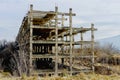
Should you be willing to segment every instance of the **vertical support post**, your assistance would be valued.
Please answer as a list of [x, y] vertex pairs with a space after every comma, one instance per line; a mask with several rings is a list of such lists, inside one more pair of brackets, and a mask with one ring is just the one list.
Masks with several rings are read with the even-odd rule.
[[[64, 14], [62, 14], [62, 22], [61, 27], [64, 27]], [[62, 44], [62, 49], [61, 47], [62, 53], [63, 55], [64, 53], [64, 44]], [[62, 38], [61, 39], [63, 43], [64, 40], [64, 34], [62, 34]], [[64, 64], [64, 58], [61, 59], [63, 66]]]
[[61, 27], [64, 27], [64, 14], [62, 14], [62, 22]]
[[31, 75], [32, 71], [32, 48], [33, 50], [32, 42], [32, 38], [33, 32], [32, 28], [33, 22], [32, 23], [33, 19], [32, 15], [33, 5], [30, 5], [30, 64], [29, 75]]
[[95, 59], [94, 54], [94, 24], [91, 24], [91, 39], [92, 43], [91, 44], [92, 56], [92, 68], [94, 74], [94, 57]]
[[55, 76], [58, 76], [58, 23], [57, 25], [58, 21], [58, 14], [57, 16], [58, 11], [58, 7], [55, 7], [56, 16], [55, 17], [55, 27], [56, 25], [55, 32], [55, 42], [56, 40], [55, 47]]
[[[68, 48], [67, 47], [69, 46], [64, 47], [66, 48], [66, 51], [64, 52], [68, 53]], [[68, 41], [68, 37], [66, 35], [66, 43]]]
[[[61, 51], [62, 49], [62, 54], [64, 54], [64, 44], [62, 44]], [[64, 34], [62, 34], [62, 39], [61, 37], [63, 43], [64, 39]], [[60, 59], [62, 60], [62, 64], [64, 65], [64, 58]]]
[[[83, 48], [83, 32], [81, 32], [81, 49], [84, 49]], [[80, 28], [83, 29], [83, 27]], [[82, 51], [83, 50], [81, 50], [81, 51]]]
[[[81, 31], [80, 36], [81, 36], [81, 57], [82, 55], [81, 59], [83, 62], [83, 32]], [[82, 31], [83, 29], [83, 27], [81, 27], [81, 29]], [[82, 66], [83, 68], [83, 63]]]
[[[75, 58], [73, 56], [72, 61], [72, 65], [74, 65], [74, 60]], [[74, 44], [72, 46], [72, 53], [74, 53]], [[74, 34], [72, 37], [73, 42], [72, 40], [72, 43], [75, 43], [74, 40]]]
[[48, 27], [51, 27], [51, 21], [49, 21]]
[[69, 11], [69, 20], [70, 32], [70, 75], [72, 75], [72, 51], [73, 53], [72, 46], [73, 42], [72, 33], [72, 8], [70, 8]]

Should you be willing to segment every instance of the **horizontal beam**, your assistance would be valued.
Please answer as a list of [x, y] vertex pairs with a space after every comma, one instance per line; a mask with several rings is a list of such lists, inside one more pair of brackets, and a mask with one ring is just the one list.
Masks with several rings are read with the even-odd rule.
[[[39, 58], [55, 58], [55, 54], [54, 53], [52, 54], [41, 54], [43, 55], [37, 54], [33, 54], [32, 58], [34, 59]], [[61, 54], [58, 53], [58, 58], [69, 58], [70, 56], [71, 55], [67, 53]], [[72, 57], [75, 58], [93, 58], [93, 56], [81, 56], [77, 54], [73, 54]], [[96, 55], [95, 57], [97, 57]]]
[[[47, 41], [40, 40], [36, 40], [38, 41], [32, 41], [32, 43], [36, 43], [39, 44], [37, 43], [44, 44], [55, 44], [57, 42], [50, 40], [45, 40]], [[73, 42], [72, 44], [76, 45], [85, 44], [90, 44], [95, 43], [97, 42], [89, 41], [76, 41], [78, 42]], [[69, 41], [58, 41], [58, 45], [59, 44], [69, 45], [71, 43]]]
[[[74, 28], [75, 27], [72, 28], [74, 32], [75, 30], [79, 32], [82, 31], [89, 31], [93, 29], [91, 28]], [[46, 26], [34, 26], [36, 25], [32, 26], [32, 28], [36, 28], [43, 29], [41, 28], [46, 29], [55, 29], [55, 27], [49, 26], [44, 27]], [[68, 29], [69, 30], [70, 29], [69, 26], [66, 26], [62, 27], [58, 26], [58, 29]], [[94, 29], [94, 31], [98, 29], [94, 28], [93, 31]]]
[[[33, 59], [40, 58], [55, 58], [55, 54], [49, 54], [37, 55], [33, 54], [32, 58], [33, 56]], [[71, 55], [67, 54], [58, 54], [58, 57], [61, 58], [69, 57]]]
[[[56, 14], [54, 11], [43, 11], [33, 10], [32, 13], [36, 13], [45, 14]], [[67, 13], [59, 12], [57, 14], [60, 15], [64, 15], [68, 16], [71, 15], [71, 14]], [[74, 14], [73, 12], [72, 15], [72, 16], [76, 16], [75, 12]]]

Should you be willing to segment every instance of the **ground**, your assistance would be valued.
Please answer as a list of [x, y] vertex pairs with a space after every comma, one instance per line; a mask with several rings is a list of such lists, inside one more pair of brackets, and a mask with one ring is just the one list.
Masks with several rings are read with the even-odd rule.
[[103, 75], [91, 73], [85, 74], [86, 73], [81, 73], [77, 75], [71, 76], [65, 75], [67, 76], [61, 77], [54, 77], [56, 76], [48, 77], [49, 76], [45, 77], [40, 77], [36, 76], [28, 77], [24, 75], [21, 77], [15, 77], [11, 76], [7, 73], [1, 73], [0, 76], [0, 80], [120, 80], [120, 75], [115, 74], [109, 75]]

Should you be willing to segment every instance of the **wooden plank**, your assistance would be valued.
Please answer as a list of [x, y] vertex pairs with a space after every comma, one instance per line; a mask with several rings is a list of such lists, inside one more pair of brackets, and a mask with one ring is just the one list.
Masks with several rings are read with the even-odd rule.
[[[54, 44], [54, 46], [56, 42], [54, 41], [46, 41], [39, 40], [35, 41], [32, 41], [32, 43], [33, 43], [40, 44], [38, 43], [45, 44]], [[65, 42], [59, 41], [58, 40], [58, 44], [63, 44]]]
[[[74, 27], [71, 29], [75, 32], [76, 32], [79, 31], [77, 32], [86, 31], [90, 31], [92, 29], [90, 28], [78, 28]], [[33, 25], [32, 29], [33, 28], [38, 28], [42, 29], [40, 28], [46, 29], [46, 28], [50, 29], [55, 29], [55, 25], [54, 27], [50, 26], [46, 26], [46, 27], [45, 26], [41, 26]], [[68, 29], [68, 31], [70, 26], [64, 26], [62, 27], [58, 26], [58, 29]], [[94, 28], [94, 31], [98, 29]]]
[[[37, 55], [34, 54], [32, 58], [34, 59], [37, 58], [55, 58], [56, 57], [55, 54], [49, 54], [39, 55], [35, 54]], [[58, 54], [58, 58], [67, 58], [71, 55], [68, 54]]]
[[[55, 29], [55, 26], [35, 26], [35, 24], [32, 28], [45, 29]], [[68, 29], [68, 27], [59, 27], [58, 25], [58, 29]]]
[[[35, 53], [32, 57], [32, 59], [41, 58], [55, 58], [55, 54], [42, 54], [44, 55], [36, 54], [35, 56]], [[76, 54], [74, 54], [73, 53], [72, 58], [92, 58], [94, 57], [90, 55], [85, 56], [81, 56]], [[69, 58], [70, 56], [71, 55], [66, 53], [62, 54], [59, 54], [58, 52], [58, 58]], [[98, 56], [93, 56], [95, 57], [96, 57]]]
[[[54, 46], [56, 42], [51, 40], [52, 41], [48, 40], [44, 41], [45, 40], [39, 40], [35, 41], [32, 41], [32, 43], [39, 44], [54, 44]], [[76, 42], [72, 42], [72, 45], [76, 45], [85, 44], [92, 44], [92, 41], [78, 41]], [[58, 41], [58, 44], [70, 45], [70, 41]], [[95, 43], [94, 41], [93, 43]]]
[[[33, 13], [37, 13], [46, 14], [56, 14], [56, 12], [52, 11], [42, 11], [34, 10]], [[71, 14], [68, 13], [58, 12], [57, 15], [64, 15], [69, 16]], [[72, 16], [76, 16], [76, 14], [74, 13], [72, 13]]]

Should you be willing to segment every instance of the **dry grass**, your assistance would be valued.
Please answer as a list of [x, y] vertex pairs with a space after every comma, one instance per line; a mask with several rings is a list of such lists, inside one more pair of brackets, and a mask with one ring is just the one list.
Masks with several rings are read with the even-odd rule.
[[120, 80], [120, 76], [116, 75], [107, 76], [107, 75], [91, 74], [87, 74], [81, 73], [75, 76], [71, 76], [61, 77], [55, 77], [45, 78], [41, 80]]
[[80, 74], [73, 76], [71, 76], [57, 77], [52, 76], [54, 77], [40, 77], [36, 76], [28, 77], [24, 75], [21, 77], [13, 77], [8, 75], [0, 74], [0, 80], [120, 80], [120, 76], [115, 74], [111, 75], [107, 76], [109, 75], [103, 75], [90, 73], [88, 74], [80, 73]]

